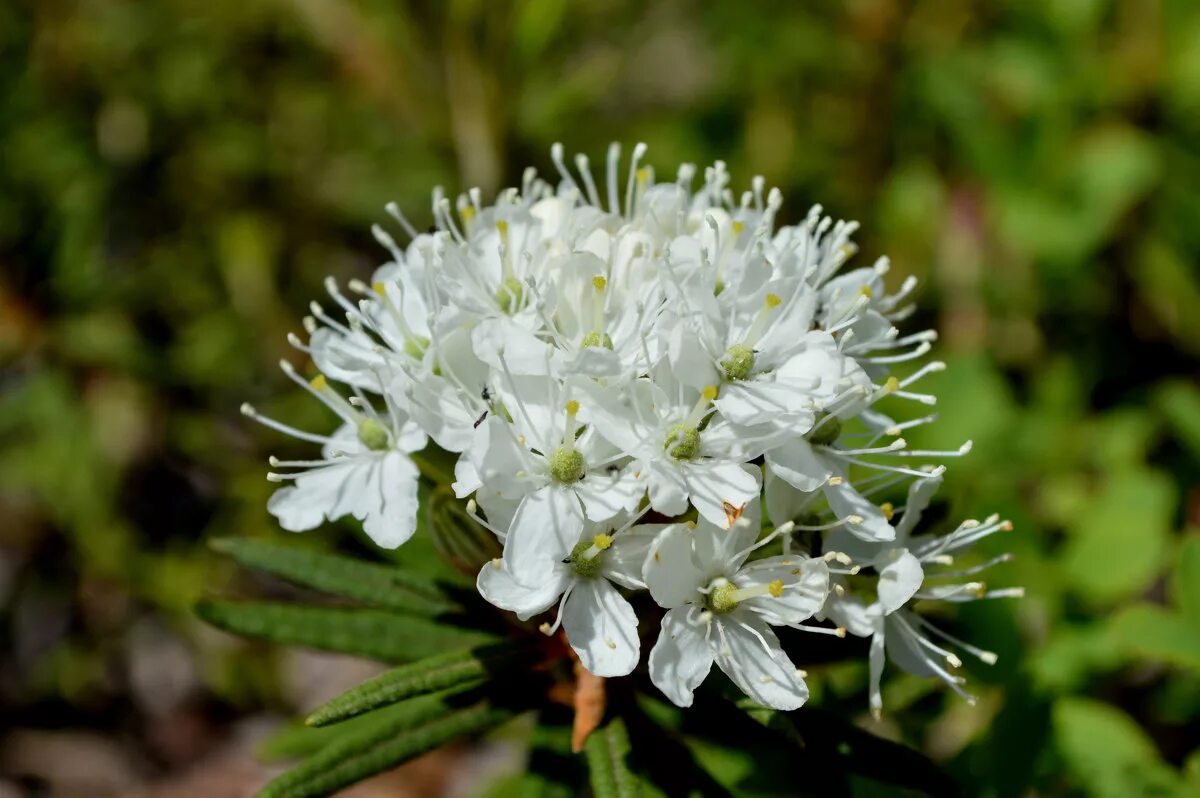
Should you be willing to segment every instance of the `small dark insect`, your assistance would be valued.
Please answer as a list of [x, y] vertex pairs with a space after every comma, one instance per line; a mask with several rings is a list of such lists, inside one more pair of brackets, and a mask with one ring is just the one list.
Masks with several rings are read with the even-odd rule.
[[[485, 409], [483, 413], [476, 419], [472, 427], [477, 429], [480, 425], [487, 417], [489, 410]], [[490, 403], [491, 399], [491, 395], [489, 390], [486, 385], [482, 388], [481, 397], [485, 403]]]

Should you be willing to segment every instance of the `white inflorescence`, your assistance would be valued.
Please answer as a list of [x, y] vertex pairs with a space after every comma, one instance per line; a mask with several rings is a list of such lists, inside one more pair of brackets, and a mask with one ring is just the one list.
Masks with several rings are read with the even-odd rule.
[[[551, 150], [558, 180], [546, 182], [533, 172], [486, 207], [475, 189], [452, 203], [438, 190], [432, 195], [436, 232], [419, 234], [393, 204], [387, 210], [410, 241], [404, 247], [382, 226], [372, 231], [391, 256], [369, 283], [327, 284], [331, 305], [312, 304], [307, 341], [290, 336], [321, 372], [309, 382], [284, 363], [284, 372], [342, 419], [333, 435], [310, 434], [242, 408], [265, 426], [322, 446], [316, 460], [273, 461], [272, 480], [288, 483], [268, 503], [284, 528], [299, 531], [351, 514], [381, 547], [400, 546], [416, 529], [419, 471], [410, 455], [432, 443], [457, 457], [453, 490], [503, 545], [503, 556], [483, 566], [477, 584], [485, 599], [526, 619], [558, 608], [543, 632], [562, 630], [585, 668], [602, 677], [629, 674], [640, 660], [638, 622], [627, 594], [644, 589], [667, 613], [648, 661], [651, 679], [676, 705], [687, 706], [714, 662], [756, 702], [782, 709], [798, 708], [809, 695], [803, 674], [783, 650], [772, 626], [870, 638], [871, 709], [880, 711], [879, 681], [885, 657], [913, 673], [938, 676], [962, 693], [956, 648], [990, 663], [994, 655], [949, 636], [909, 608], [917, 600], [952, 602], [1018, 594], [986, 589], [976, 576], [987, 564], [955, 568], [954, 559], [972, 543], [1009, 525], [996, 519], [964, 523], [945, 537], [913, 536], [913, 528], [942, 478], [937, 460], [968, 452], [909, 450], [903, 431], [934, 420], [927, 415], [897, 422], [885, 408], [935, 404], [917, 383], [944, 366], [936, 361], [894, 377], [890, 369], [926, 355], [934, 332], [899, 333], [913, 279], [889, 294], [884, 284], [888, 261], [843, 272], [856, 224], [832, 220], [815, 206], [799, 225], [775, 226], [782, 195], [758, 177], [741, 196], [733, 194], [723, 162], [703, 170], [684, 164], [672, 182], [657, 182], [639, 143], [625, 172], [617, 145], [609, 149], [604, 185], [597, 184], [583, 155], [569, 169], [558, 145]], [[909, 499], [902, 511], [878, 502], [878, 495], [908, 482]]]

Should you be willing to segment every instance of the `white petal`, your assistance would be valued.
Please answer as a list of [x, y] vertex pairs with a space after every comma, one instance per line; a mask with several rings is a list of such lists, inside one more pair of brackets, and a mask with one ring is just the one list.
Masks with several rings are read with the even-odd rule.
[[533, 586], [526, 586], [514, 580], [504, 565], [503, 560], [493, 560], [482, 567], [477, 579], [477, 587], [481, 595], [489, 602], [496, 606], [516, 613], [522, 621], [547, 610], [553, 606], [570, 581], [570, 572], [568, 568], [559, 564], [551, 569], [539, 583]]
[[713, 652], [705, 641], [703, 628], [687, 622], [687, 607], [670, 610], [663, 618], [659, 637], [649, 656], [649, 671], [652, 682], [677, 706], [688, 707], [693, 703], [693, 692], [704, 680], [711, 668], [713, 661]]
[[456, 460], [454, 472], [455, 480], [452, 484], [452, 488], [457, 498], [464, 498], [475, 492], [482, 486], [482, 482], [474, 465], [468, 457], [460, 457]]
[[720, 525], [714, 524], [702, 517], [698, 521], [692, 533], [693, 561], [697, 568], [707, 576], [732, 575], [742, 564], [749, 555], [749, 549], [761, 532], [761, 515], [758, 502], [752, 501], [745, 505], [740, 516], [731, 527], [726, 528], [727, 518], [723, 518]]
[[638, 525], [615, 536], [611, 546], [602, 557], [601, 575], [623, 586], [632, 589], [646, 589], [643, 571], [651, 546], [658, 535], [667, 525]]
[[869, 650], [869, 705], [873, 713], [878, 716], [882, 709], [881, 680], [885, 662], [885, 636], [882, 626], [872, 637]]
[[585, 668], [596, 676], [613, 677], [626, 675], [636, 667], [640, 652], [636, 616], [631, 605], [605, 578], [579, 579], [564, 605], [562, 623], [569, 642]]
[[880, 508], [861, 496], [847, 480], [835, 485], [827, 485], [822, 489], [831, 509], [839, 519], [856, 515], [862, 521], [847, 524], [846, 529], [859, 538], [869, 541], [890, 541], [895, 539], [895, 532]]
[[909, 631], [898, 624], [894, 619], [898, 616], [888, 616], [885, 622], [886, 634], [886, 650], [888, 659], [906, 672], [922, 677], [938, 676], [938, 671], [930, 663], [930, 653], [924, 650]]
[[268, 511], [277, 518], [282, 527], [290, 531], [305, 531], [316, 527], [328, 518], [332, 520], [339, 516], [331, 514], [346, 483], [358, 468], [352, 460], [344, 463], [313, 470], [296, 479], [293, 485], [279, 489], [270, 498], [267, 505]]
[[408, 456], [400, 452], [394, 451], [384, 456], [378, 464], [373, 476], [375, 480], [367, 498], [368, 504], [360, 517], [358, 509], [351, 511], [354, 516], [363, 520], [363, 528], [376, 544], [384, 548], [395, 548], [407, 541], [414, 534], [419, 505], [418, 492], [420, 471]]
[[737, 463], [684, 463], [682, 470], [692, 504], [704, 518], [723, 528], [727, 528], [729, 524], [727, 505], [736, 511], [750, 504], [759, 495], [761, 470], [756, 466]]
[[698, 591], [706, 575], [699, 571], [693, 561], [691, 530], [686, 524], [673, 524], [663, 529], [650, 545], [643, 569], [643, 579], [658, 605], [668, 608], [678, 607], [699, 597]]
[[383, 455], [371, 454], [348, 458], [346, 462], [311, 470], [296, 479], [293, 485], [275, 492], [268, 502], [268, 511], [277, 517], [282, 527], [294, 532], [315, 528], [325, 519], [332, 520], [349, 515], [364, 522], [364, 530], [380, 547], [395, 548], [410, 538], [416, 526], [418, 469], [404, 453], [393, 451]]
[[912, 532], [923, 513], [944, 481], [941, 476], [923, 479], [917, 479], [910, 484], [903, 514], [896, 524], [896, 534], [898, 540], [905, 540]]
[[560, 562], [566, 557], [579, 539], [584, 526], [583, 511], [573, 491], [556, 484], [550, 484], [526, 497], [517, 509], [505, 541], [504, 558], [514, 578], [522, 583], [531, 584], [547, 569], [549, 563]]
[[859, 597], [847, 592], [840, 596], [835, 592], [831, 592], [819, 617], [827, 618], [857, 637], [867, 637], [882, 629], [882, 609], [878, 604], [866, 605]]
[[795, 434], [802, 434], [812, 427], [814, 413], [807, 407], [811, 402], [807, 396], [793, 386], [779, 382], [771, 377], [761, 377], [725, 385], [715, 403], [724, 418], [738, 425], [752, 425], [785, 420], [789, 431]]
[[773, 474], [799, 490], [809, 492], [816, 490], [826, 483], [833, 471], [829, 464], [815, 453], [811, 445], [801, 437], [793, 437], [782, 445], [774, 448], [766, 453], [766, 460]]
[[681, 468], [672, 463], [658, 462], [645, 465], [643, 475], [647, 477], [650, 504], [653, 509], [666, 516], [680, 515], [687, 510], [688, 486]]
[[631, 468], [627, 468], [623, 471], [612, 475], [602, 472], [590, 473], [574, 486], [576, 492], [582, 502], [588, 519], [597, 522], [606, 521], [621, 513], [633, 510], [639, 503], [646, 490], [644, 481], [635, 476]]
[[880, 555], [877, 561], [879, 576], [877, 587], [878, 599], [888, 614], [905, 605], [920, 588], [925, 577], [921, 563], [915, 556], [905, 549], [890, 549]]
[[787, 555], [766, 558], [754, 561], [740, 571], [734, 579], [739, 588], [768, 584], [777, 580], [782, 581], [784, 588], [782, 594], [777, 597], [768, 595], [744, 601], [742, 605], [753, 609], [773, 624], [798, 623], [812, 616], [822, 608], [829, 593], [829, 574], [827, 565], [823, 560]]
[[719, 623], [721, 632], [718, 637], [717, 664], [750, 698], [762, 705], [782, 710], [793, 710], [804, 704], [808, 697], [807, 685], [767, 624], [749, 612], [736, 611], [729, 615], [716, 618], [713, 623]]

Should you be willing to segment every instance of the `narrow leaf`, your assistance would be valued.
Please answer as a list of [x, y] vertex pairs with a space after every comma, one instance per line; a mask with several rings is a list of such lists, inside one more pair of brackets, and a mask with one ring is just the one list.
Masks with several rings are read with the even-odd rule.
[[203, 601], [196, 606], [196, 613], [210, 623], [229, 632], [283, 643], [365, 656], [388, 662], [410, 662], [458, 648], [465, 648], [494, 641], [492, 636], [414, 617], [371, 608], [345, 607], [325, 607], [264, 602], [221, 601]]
[[383, 724], [358, 734], [344, 735], [301, 764], [276, 779], [259, 793], [259, 798], [312, 798], [329, 795], [344, 787], [399, 765], [427, 751], [463, 737], [490, 729], [514, 716], [515, 710], [481, 701], [417, 726]]
[[591, 733], [586, 742], [585, 751], [593, 794], [597, 798], [635, 798], [640, 795], [640, 787], [638, 779], [630, 769], [627, 761], [631, 748], [625, 724], [620, 718], [614, 718], [605, 725]]
[[442, 593], [436, 583], [412, 572], [386, 565], [366, 562], [346, 556], [314, 551], [271, 541], [243, 538], [222, 538], [210, 541], [211, 548], [231, 557], [244, 566], [278, 576], [298, 584], [330, 594], [397, 611], [421, 613], [453, 612], [458, 607]]
[[456, 651], [428, 658], [394, 669], [368, 680], [335, 698], [313, 711], [305, 721], [309, 726], [321, 726], [340, 722], [380, 707], [399, 702], [414, 696], [455, 687], [481, 684], [497, 674], [513, 668], [531, 659], [531, 648], [513, 643], [505, 643], [474, 650]]
[[331, 744], [348, 736], [364, 736], [386, 727], [390, 733], [396, 733], [448, 714], [478, 699], [477, 695], [462, 696], [469, 688], [450, 690], [418, 697], [373, 711], [333, 726], [315, 728], [298, 723], [287, 725], [269, 737], [258, 747], [257, 755], [267, 761], [292, 760], [311, 756]]

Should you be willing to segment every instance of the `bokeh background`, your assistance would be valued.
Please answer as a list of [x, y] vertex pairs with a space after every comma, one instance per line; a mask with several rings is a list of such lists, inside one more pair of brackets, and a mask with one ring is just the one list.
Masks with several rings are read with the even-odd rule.
[[[921, 317], [941, 330], [940, 423], [920, 442], [952, 446], [973, 437], [975, 452], [948, 472], [951, 513], [1009, 515], [1018, 529], [995, 544], [1018, 553], [996, 581], [1027, 586], [1028, 599], [966, 608], [972, 639], [1001, 653], [996, 667], [970, 667], [977, 707], [917, 681], [891, 680], [885, 720], [868, 728], [926, 751], [980, 796], [1180, 796], [1200, 794], [1200, 37], [1200, 4], [1184, 0], [742, 2], [281, 0], [11, 0], [0, 5], [0, 795], [242, 795], [265, 778], [253, 749], [265, 730], [371, 671], [343, 658], [243, 643], [200, 624], [189, 607], [237, 577], [203, 545], [209, 535], [276, 535], [266, 510], [265, 458], [281, 441], [238, 415], [243, 400], [300, 424], [327, 425], [318, 408], [294, 394], [275, 366], [326, 274], [364, 277], [383, 256], [368, 233], [390, 199], [427, 224], [430, 186], [496, 188], [515, 182], [528, 162], [547, 172], [552, 141], [600, 158], [608, 140], [645, 141], [661, 174], [683, 161], [727, 160], [739, 186], [759, 172], [784, 190], [786, 222], [819, 200], [833, 215], [861, 220], [862, 260], [889, 253], [895, 278], [922, 277]], [[359, 795], [476, 795], [491, 759], [462, 751], [435, 754]], [[864, 668], [854, 663], [823, 672], [826, 697], [861, 696]], [[349, 528], [342, 546], [367, 552]]]

